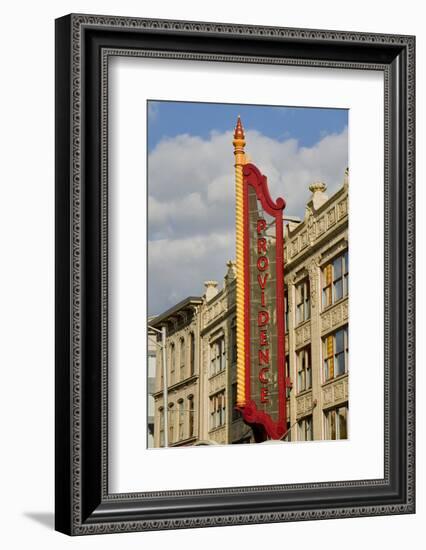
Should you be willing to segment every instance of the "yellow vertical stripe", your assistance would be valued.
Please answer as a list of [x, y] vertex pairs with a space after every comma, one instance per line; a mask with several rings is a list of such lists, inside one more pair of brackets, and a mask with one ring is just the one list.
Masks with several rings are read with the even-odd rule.
[[237, 406], [243, 406], [246, 404], [245, 383], [245, 321], [244, 298], [244, 258], [243, 215], [243, 169], [242, 164], [236, 164], [235, 168], [236, 188], [236, 266], [237, 270], [236, 291], [236, 307], [237, 321], [236, 325], [237, 341], [237, 364], [236, 368], [237, 374]]
[[244, 250], [243, 189], [243, 165], [247, 163], [244, 151], [245, 141], [244, 131], [239, 115], [235, 129], [233, 142], [235, 159], [235, 179], [236, 201], [236, 268], [237, 272], [236, 287], [236, 315], [237, 357], [236, 371], [237, 377], [237, 406], [243, 407], [246, 403], [245, 380], [245, 325], [244, 292]]
[[327, 285], [331, 284], [332, 280], [332, 265], [330, 264], [326, 266], [326, 283]]
[[333, 378], [334, 376], [334, 361], [333, 340], [333, 336], [328, 336], [327, 339], [327, 354], [329, 370], [329, 378]]

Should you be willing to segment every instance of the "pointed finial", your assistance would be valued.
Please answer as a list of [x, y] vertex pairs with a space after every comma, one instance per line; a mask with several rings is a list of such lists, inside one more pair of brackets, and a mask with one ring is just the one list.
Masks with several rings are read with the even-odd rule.
[[245, 144], [246, 144], [245, 139], [244, 130], [242, 125], [240, 116], [238, 114], [237, 122], [234, 133], [233, 140], [235, 160], [235, 165], [244, 165], [246, 162], [244, 150]]
[[239, 139], [243, 140], [245, 139], [244, 130], [241, 121], [240, 115], [238, 115], [237, 122], [234, 133], [234, 138], [235, 140]]
[[344, 175], [344, 186], [348, 186], [349, 182], [349, 168], [348, 166], [345, 170]]
[[328, 196], [325, 192], [327, 188], [327, 186], [324, 182], [316, 181], [309, 186], [309, 188], [312, 193], [311, 202], [315, 210], [317, 210], [328, 200]]

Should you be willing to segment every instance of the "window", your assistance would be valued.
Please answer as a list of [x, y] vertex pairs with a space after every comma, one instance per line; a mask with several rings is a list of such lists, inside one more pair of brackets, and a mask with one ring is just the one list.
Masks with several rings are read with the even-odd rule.
[[296, 323], [299, 324], [309, 319], [310, 317], [310, 287], [309, 278], [306, 278], [296, 286]]
[[289, 329], [289, 317], [288, 313], [289, 313], [288, 293], [288, 289], [285, 285], [284, 294], [284, 300], [285, 320], [285, 332], [287, 333]]
[[224, 392], [219, 395], [219, 400], [218, 404], [219, 408], [219, 426], [223, 426], [224, 425], [226, 421], [225, 416], [225, 394]]
[[185, 342], [184, 338], [180, 338], [180, 354], [179, 352], [180, 359], [180, 380], [183, 380], [185, 377], [185, 369], [186, 355]]
[[160, 356], [156, 356], [158, 357], [158, 363], [160, 374], [160, 383], [161, 389], [163, 388], [164, 376], [163, 359], [162, 352]]
[[325, 438], [331, 440], [336, 440], [347, 439], [348, 411], [348, 407], [346, 403], [345, 405], [338, 407], [329, 410], [324, 413], [325, 427]]
[[[290, 369], [290, 364], [289, 355], [285, 355], [285, 368], [286, 388], [286, 395], [287, 399], [290, 399], [291, 384]], [[288, 386], [287, 382], [289, 382]]]
[[324, 359], [323, 363], [324, 371], [324, 381], [330, 380], [343, 374], [348, 372], [348, 355], [349, 351], [348, 332], [347, 325], [334, 333], [329, 335], [323, 339], [323, 355]]
[[349, 273], [349, 261], [348, 250], [345, 253], [337, 257], [323, 268], [322, 275], [323, 284], [322, 285], [322, 302], [323, 308], [326, 308], [344, 297], [348, 295]]
[[185, 439], [184, 438], [184, 403], [182, 399], [178, 402], [178, 424], [179, 428], [178, 435], [179, 440]]
[[297, 385], [297, 389], [298, 393], [302, 392], [312, 387], [312, 379], [311, 356], [311, 349], [309, 345], [301, 350], [297, 354], [297, 368], [298, 372]]
[[170, 347], [170, 384], [173, 384], [175, 380], [175, 364], [176, 358], [175, 349], [175, 345], [173, 342]]
[[190, 437], [190, 438], [194, 436], [194, 407], [193, 396], [189, 396], [188, 399], [189, 419], [188, 437]]
[[232, 384], [232, 421], [235, 421], [241, 418], [241, 414], [239, 410], [236, 408], [237, 398], [237, 383], [233, 383], [235, 384]]
[[165, 445], [164, 426], [164, 409], [163, 407], [159, 407], [159, 426], [160, 424], [159, 433], [159, 443], [160, 447], [164, 447]]
[[313, 439], [312, 419], [312, 415], [310, 415], [298, 421], [298, 441], [312, 441]]
[[173, 403], [170, 403], [169, 406], [169, 419], [168, 417], [169, 423], [169, 427], [168, 425], [169, 431], [169, 444], [173, 443], [173, 436], [174, 432], [173, 421], [173, 414], [174, 412]]
[[224, 370], [225, 368], [225, 341], [223, 337], [222, 337], [211, 344], [210, 349], [211, 366], [210, 367], [210, 377]]
[[226, 411], [225, 400], [225, 393], [226, 392], [222, 391], [210, 397], [210, 429], [214, 429], [224, 425], [225, 423], [225, 415]]
[[195, 340], [194, 333], [191, 333], [190, 336], [190, 376], [193, 376], [195, 373]]
[[232, 364], [235, 364], [237, 360], [237, 334], [236, 319], [234, 318], [232, 322], [231, 329], [231, 348], [232, 360]]

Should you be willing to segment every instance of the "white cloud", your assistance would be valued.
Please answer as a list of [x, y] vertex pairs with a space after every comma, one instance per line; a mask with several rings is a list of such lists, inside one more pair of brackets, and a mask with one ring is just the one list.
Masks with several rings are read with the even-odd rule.
[[150, 101], [148, 103], [148, 118], [150, 123], [154, 122], [158, 117], [159, 113], [159, 107], [157, 103]]
[[[234, 256], [233, 236], [235, 219], [234, 178], [234, 159], [231, 132], [222, 133], [212, 132], [208, 139], [185, 134], [162, 140], [149, 155], [148, 172], [149, 200], [148, 210], [149, 228], [149, 288], [151, 313], [157, 313], [169, 307], [179, 299], [202, 292], [203, 281], [211, 278], [222, 279], [226, 269], [226, 261]], [[344, 171], [348, 164], [348, 134], [346, 129], [340, 133], [323, 136], [313, 147], [301, 147], [295, 139], [274, 140], [256, 131], [246, 131], [246, 150], [251, 160], [268, 178], [272, 198], [284, 197], [287, 203], [286, 214], [303, 217], [305, 205], [310, 195], [308, 187], [313, 181], [321, 180], [327, 184], [329, 196], [342, 185]]]
[[149, 279], [148, 307], [150, 313], [156, 314], [160, 313], [188, 296], [201, 296], [204, 291], [203, 281], [212, 279], [221, 281], [225, 273], [227, 260], [234, 257], [234, 233], [230, 231], [226, 233], [214, 233], [209, 235], [179, 238], [162, 239], [149, 242], [148, 247]]

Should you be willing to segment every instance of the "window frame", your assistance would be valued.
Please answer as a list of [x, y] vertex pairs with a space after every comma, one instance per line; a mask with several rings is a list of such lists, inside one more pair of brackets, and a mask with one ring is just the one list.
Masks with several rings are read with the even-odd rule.
[[210, 413], [210, 426], [209, 431], [219, 428], [226, 425], [226, 392], [224, 388], [209, 397]]
[[[313, 441], [313, 415], [311, 414], [300, 418], [297, 422], [297, 441]], [[309, 428], [307, 427], [309, 422]], [[307, 436], [309, 432], [309, 437]]]
[[311, 318], [311, 296], [310, 279], [308, 275], [300, 281], [295, 285], [296, 299], [296, 326], [300, 325]]
[[179, 340], [179, 380], [181, 381], [185, 379], [186, 354], [186, 340], [184, 336], [182, 336]]
[[185, 435], [184, 416], [185, 418], [184, 411], [184, 402], [183, 398], [181, 398], [177, 401], [178, 405], [178, 411], [177, 409], [178, 417], [178, 441], [185, 439]]
[[189, 344], [190, 362], [189, 360], [190, 368], [190, 376], [194, 376], [195, 374], [195, 357], [196, 353], [195, 348], [195, 335], [193, 331], [191, 331], [189, 335], [189, 339], [190, 345]]
[[[348, 439], [349, 410], [348, 402], [346, 402], [336, 406], [323, 411], [324, 425], [324, 440], [328, 441], [343, 440]], [[340, 432], [341, 428], [340, 421], [341, 416], [338, 411], [342, 409], [345, 411], [345, 433], [346, 437], [340, 437], [341, 433]], [[334, 422], [334, 433], [335, 437], [330, 437], [330, 425]]]
[[[329, 382], [349, 373], [349, 328], [348, 323], [339, 327], [330, 333], [329, 333], [322, 338], [322, 374], [323, 384]], [[343, 351], [336, 353], [336, 334], [343, 331]], [[337, 356], [342, 355], [343, 353], [343, 358], [344, 370], [338, 374], [336, 374], [336, 365], [340, 363], [336, 360]], [[329, 355], [329, 338], [332, 338], [332, 353]], [[329, 376], [330, 364], [332, 364], [333, 376]], [[332, 363], [329, 362], [332, 358]]]
[[210, 344], [210, 372], [209, 377], [212, 377], [226, 370], [226, 356], [225, 335], [224, 334], [214, 339]]
[[[324, 265], [321, 267], [321, 299], [322, 311], [323, 311], [335, 304], [348, 297], [349, 293], [349, 250], [347, 247], [344, 251], [335, 256]], [[340, 281], [342, 281], [342, 295], [338, 298], [336, 298], [336, 284]], [[336, 276], [335, 262], [340, 262], [340, 274], [337, 278]], [[329, 299], [326, 304], [325, 297], [328, 293]], [[330, 275], [327, 274], [330, 269]]]
[[[309, 344], [301, 348], [296, 351], [297, 380], [297, 393], [299, 394], [308, 390], [312, 389], [312, 355], [311, 344]], [[300, 381], [303, 378], [303, 388], [301, 388]], [[307, 383], [309, 373], [310, 384]], [[305, 362], [303, 365], [303, 360]]]
[[169, 383], [170, 385], [174, 384], [175, 380], [175, 376], [176, 358], [176, 347], [174, 342], [173, 341], [170, 345], [170, 379]]

